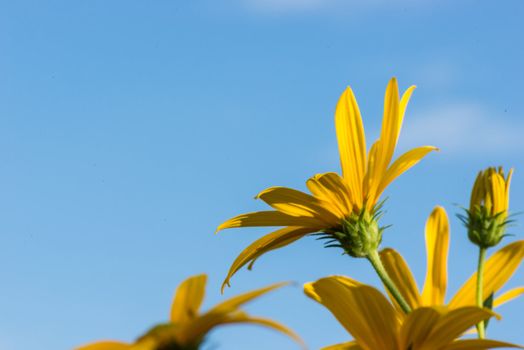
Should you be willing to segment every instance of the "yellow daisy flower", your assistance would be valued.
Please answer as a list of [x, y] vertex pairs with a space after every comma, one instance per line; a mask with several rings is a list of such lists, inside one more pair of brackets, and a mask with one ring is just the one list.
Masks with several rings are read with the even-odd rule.
[[492, 340], [479, 339], [457, 340], [465, 331], [480, 321], [495, 316], [491, 311], [472, 306], [467, 306], [449, 310], [444, 307], [419, 307], [407, 315], [395, 309], [377, 289], [343, 276], [330, 276], [305, 285], [304, 290], [307, 295], [327, 308], [353, 337], [354, 341], [327, 347], [323, 350], [460, 350], [473, 350], [506, 347], [519, 347], [513, 344]]
[[77, 350], [197, 350], [208, 333], [217, 326], [232, 324], [257, 324], [274, 329], [292, 338], [305, 348], [304, 343], [296, 334], [283, 325], [269, 319], [250, 316], [240, 309], [242, 305], [253, 300], [266, 293], [284, 285], [285, 283], [276, 284], [236, 296], [217, 305], [206, 312], [200, 314], [199, 310], [204, 299], [207, 276], [203, 274], [189, 278], [180, 284], [175, 294], [171, 309], [169, 322], [156, 325], [132, 343], [127, 343], [115, 341], [101, 341], [79, 347]]
[[[381, 251], [380, 257], [389, 275], [406, 301], [413, 309], [425, 306], [441, 306], [445, 305], [450, 309], [476, 305], [476, 294], [477, 272], [470, 277], [446, 304], [445, 300], [447, 288], [447, 266], [449, 243], [449, 224], [446, 212], [442, 207], [436, 207], [432, 212], [426, 223], [425, 233], [427, 254], [426, 275], [422, 293], [420, 293], [415, 280], [407, 264], [401, 255], [393, 249], [388, 248]], [[496, 252], [486, 261], [484, 275], [484, 284], [482, 300], [486, 300], [493, 294], [498, 293], [515, 272], [524, 257], [524, 239], [507, 245]], [[515, 298], [524, 293], [524, 287], [518, 287], [503, 294], [494, 299], [493, 306], [497, 307]], [[392, 297], [392, 302], [396, 302]]]
[[284, 187], [271, 187], [255, 196], [276, 210], [254, 212], [240, 215], [226, 221], [218, 227], [217, 231], [229, 228], [269, 226], [280, 226], [284, 227], [257, 240], [240, 253], [232, 265], [222, 287], [227, 284], [234, 273], [247, 264], [251, 267], [255, 260], [265, 253], [285, 246], [307, 235], [318, 232], [330, 240], [327, 246], [337, 246], [343, 248], [350, 256], [374, 258], [374, 265], [379, 264], [377, 250], [381, 240], [383, 228], [378, 227], [380, 197], [387, 186], [401, 174], [417, 163], [427, 154], [436, 148], [432, 146], [418, 147], [407, 152], [392, 162], [393, 157], [408, 102], [415, 87], [410, 87], [400, 99], [397, 80], [393, 77], [386, 88], [384, 112], [380, 137], [367, 153], [364, 130], [359, 109], [352, 90], [348, 87], [341, 96], [335, 111], [335, 124], [341, 162], [342, 176], [332, 172], [313, 176], [306, 183], [311, 194]]

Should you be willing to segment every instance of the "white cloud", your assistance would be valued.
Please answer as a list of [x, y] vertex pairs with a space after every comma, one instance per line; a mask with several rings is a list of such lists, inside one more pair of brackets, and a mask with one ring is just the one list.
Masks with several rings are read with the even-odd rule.
[[456, 103], [458, 104], [447, 105], [424, 111], [415, 112], [406, 122], [400, 138], [401, 148], [404, 144], [409, 146], [431, 144], [437, 146], [444, 152], [455, 155], [480, 155], [484, 154], [520, 152], [524, 149], [524, 123], [519, 119], [510, 117], [502, 113], [491, 113], [480, 105], [471, 103]]

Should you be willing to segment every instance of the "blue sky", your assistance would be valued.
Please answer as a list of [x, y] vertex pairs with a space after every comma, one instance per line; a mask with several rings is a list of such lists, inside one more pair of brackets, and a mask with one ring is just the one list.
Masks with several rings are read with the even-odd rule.
[[[385, 223], [394, 225], [385, 232], [384, 244], [402, 252], [422, 284], [425, 268], [424, 221], [437, 203], [449, 211], [452, 231], [449, 270], [451, 295], [475, 269], [476, 252], [455, 216], [458, 204], [467, 204], [476, 171], [493, 164], [516, 168], [510, 205], [514, 212], [524, 211], [524, 89], [524, 47], [521, 42], [523, 3], [517, 0], [500, 3], [473, 1], [386, 1], [254, 0], [208, 1], [0, 1], [0, 250], [0, 348], [14, 350], [37, 349], [60, 350], [98, 339], [132, 340], [155, 322], [166, 320], [175, 286], [189, 275], [205, 272], [210, 276], [206, 308], [223, 299], [218, 287], [229, 266], [241, 249], [268, 230], [244, 229], [212, 234], [217, 225], [234, 214], [266, 208], [252, 197], [267, 186], [281, 185], [304, 189], [305, 180], [314, 173], [339, 170], [332, 111], [344, 87], [352, 85], [362, 110], [369, 141], [375, 139], [381, 118], [384, 89], [389, 78], [397, 76], [402, 90], [415, 83], [418, 87], [409, 106], [398, 152], [423, 144], [434, 144], [442, 150], [431, 155], [388, 188]], [[260, 299], [247, 308], [254, 314], [273, 317], [295, 329], [313, 349], [350, 338], [329, 312], [305, 297], [299, 284], [331, 274], [344, 274], [379, 285], [366, 261], [348, 258], [310, 238], [261, 258], [252, 272], [239, 271], [224, 297], [278, 281], [292, 280], [298, 283]], [[295, 343], [271, 331], [245, 326], [222, 328], [211, 334], [210, 345], [220, 349], [296, 349]], [[520, 300], [499, 309], [505, 319], [491, 324], [488, 333], [492, 338], [524, 343], [521, 326], [524, 302]], [[521, 269], [507, 286], [517, 286], [524, 276]], [[521, 225], [512, 229], [512, 240], [522, 237]]]

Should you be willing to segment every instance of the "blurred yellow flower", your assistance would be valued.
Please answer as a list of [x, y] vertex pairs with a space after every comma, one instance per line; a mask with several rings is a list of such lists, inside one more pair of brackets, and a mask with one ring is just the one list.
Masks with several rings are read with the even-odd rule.
[[284, 285], [283, 283], [273, 285], [236, 296], [217, 305], [206, 312], [200, 314], [199, 310], [204, 298], [207, 275], [197, 275], [187, 279], [178, 287], [172, 304], [169, 322], [156, 325], [133, 343], [128, 343], [113, 341], [103, 341], [82, 346], [76, 349], [78, 350], [198, 350], [206, 335], [214, 328], [221, 325], [234, 324], [257, 324], [274, 329], [292, 338], [304, 347], [302, 340], [293, 332], [281, 324], [266, 318], [252, 317], [240, 309], [242, 305], [266, 293]]
[[378, 226], [378, 220], [380, 205], [379, 200], [383, 191], [394, 179], [417, 163], [427, 154], [436, 148], [432, 146], [419, 147], [406, 152], [391, 164], [408, 102], [415, 87], [410, 87], [400, 99], [397, 81], [394, 77], [389, 83], [386, 90], [384, 112], [380, 137], [367, 154], [365, 135], [359, 108], [351, 88], [345, 90], [339, 100], [335, 114], [335, 122], [342, 172], [342, 176], [333, 172], [315, 175], [305, 183], [312, 195], [289, 188], [281, 187], [270, 187], [256, 196], [276, 210], [255, 212], [240, 215], [228, 220], [220, 225], [217, 230], [241, 227], [280, 226], [284, 227], [259, 239], [243, 250], [233, 263], [222, 286], [229, 285], [230, 278], [242, 267], [248, 263], [250, 269], [255, 260], [265, 253], [285, 246], [309, 234], [318, 232], [330, 240], [327, 246], [337, 246], [343, 248], [347, 254], [357, 257], [368, 257], [377, 250], [381, 240], [383, 229]]
[[[449, 242], [449, 226], [447, 214], [442, 207], [436, 207], [432, 212], [426, 223], [425, 233], [427, 254], [426, 277], [422, 292], [420, 293], [414, 278], [406, 262], [398, 252], [390, 248], [382, 250], [380, 254], [382, 261], [389, 275], [406, 301], [413, 309], [425, 306], [433, 306], [446, 305], [445, 296], [447, 288], [447, 266]], [[507, 245], [496, 252], [486, 261], [484, 275], [483, 301], [487, 299], [490, 295], [498, 292], [511, 277], [519, 266], [524, 256], [524, 239]], [[454, 309], [462, 307], [476, 305], [476, 293], [477, 273], [474, 273], [463, 285], [447, 304], [447, 308]], [[524, 286], [510, 290], [494, 299], [493, 306], [496, 307], [515, 298], [524, 293]]]
[[327, 308], [353, 337], [354, 341], [323, 348], [327, 350], [423, 350], [473, 350], [503, 347], [519, 347], [512, 344], [491, 340], [479, 339], [457, 340], [463, 333], [478, 322], [497, 315], [488, 310], [472, 306], [466, 306], [451, 310], [444, 307], [419, 307], [407, 315], [395, 309], [377, 289], [346, 277], [338, 276], [330, 276], [305, 285], [304, 290], [307, 295]]

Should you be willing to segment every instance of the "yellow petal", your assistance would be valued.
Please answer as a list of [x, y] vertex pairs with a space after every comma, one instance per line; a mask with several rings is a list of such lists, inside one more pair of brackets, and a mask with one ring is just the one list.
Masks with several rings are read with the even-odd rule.
[[[394, 250], [389, 248], [386, 248], [379, 253], [384, 266], [390, 277], [410, 307], [414, 309], [420, 306], [422, 302], [418, 288], [414, 278], [407, 264], [400, 254]], [[393, 301], [399, 311], [400, 307], [394, 298], [393, 299], [390, 294], [390, 300], [394, 300]]]
[[246, 303], [263, 295], [271, 291], [282, 287], [288, 284], [287, 282], [281, 282], [262, 288], [241, 294], [231, 298], [223, 302], [218, 304], [207, 312], [220, 312], [225, 311], [229, 312], [230, 310], [235, 309]]
[[484, 339], [468, 339], [466, 340], [459, 340], [451, 344], [444, 347], [443, 350], [485, 350], [495, 348], [522, 348], [522, 346], [500, 341]]
[[380, 139], [372, 145], [370, 150], [369, 155], [368, 167], [366, 175], [364, 179], [364, 189], [366, 205], [366, 210], [370, 211], [375, 204], [378, 200], [379, 196], [377, 193], [381, 182], [384, 175], [379, 167], [380, 165], [380, 160], [379, 158], [383, 148], [383, 144]]
[[352, 341], [350, 342], [349, 342], [333, 345], [326, 347], [325, 347], [320, 350], [362, 350], [362, 349], [356, 342]]
[[495, 298], [493, 305], [494, 308], [498, 307], [518, 297], [523, 294], [524, 294], [524, 287], [519, 287], [512, 289]]
[[275, 226], [303, 226], [314, 227], [319, 229], [325, 226], [325, 223], [315, 218], [307, 217], [299, 217], [288, 215], [284, 213], [276, 211], [261, 211], [257, 212], [253, 212], [239, 215], [224, 222], [217, 228], [217, 232], [227, 228], [248, 227]]
[[331, 173], [318, 174], [309, 179], [306, 183], [308, 188], [314, 196], [322, 200], [331, 204], [333, 208], [333, 212], [340, 218], [346, 218], [352, 211], [352, 206], [351, 192], [344, 179], [342, 179], [337, 173], [329, 172]]
[[398, 139], [400, 131], [403, 121], [406, 109], [412, 94], [416, 87], [416, 86], [412, 85], [406, 90], [401, 99], [399, 109], [399, 113], [400, 117], [399, 127], [397, 135], [397, 139]]
[[380, 139], [383, 146], [379, 155], [377, 165], [379, 174], [383, 175], [393, 156], [402, 122], [399, 105], [400, 101], [398, 88], [398, 84], [396, 78], [392, 78], [387, 87], [384, 100], [384, 111]]
[[378, 191], [378, 196], [380, 196], [387, 186], [403, 173], [408, 170], [415, 165], [431, 151], [439, 150], [433, 146], [421, 146], [413, 149], [405, 153], [395, 160], [391, 166], [387, 170], [384, 176], [381, 181]]
[[384, 296], [377, 289], [361, 284], [357, 284], [352, 280], [348, 280], [347, 283], [342, 282], [345, 278], [341, 276], [324, 278], [312, 283], [304, 284], [304, 293], [328, 308], [337, 319], [355, 339], [362, 348], [367, 349], [397, 350], [397, 334], [399, 327], [399, 321], [394, 309]]
[[505, 188], [506, 197], [505, 199], [506, 207], [507, 211], [509, 209], [510, 185], [514, 169], [512, 168], [511, 168], [506, 179]]
[[226, 284], [229, 286], [229, 281], [234, 274], [245, 265], [251, 262], [249, 267], [251, 268], [252, 263], [262, 255], [268, 252], [285, 246], [301, 238], [309, 233], [314, 232], [310, 228], [298, 227], [285, 227], [262, 237], [251, 244], [241, 252], [232, 264], [222, 285], [222, 293]]
[[231, 308], [227, 310], [225, 309], [214, 311], [210, 311], [205, 313], [200, 316], [189, 321], [176, 328], [173, 335], [179, 345], [183, 346], [192, 344], [204, 338], [208, 332], [217, 326], [225, 322], [230, 313], [235, 311], [237, 309]]
[[343, 177], [348, 181], [356, 199], [357, 205], [362, 206], [362, 183], [366, 169], [366, 141], [360, 113], [356, 100], [351, 89], [348, 87], [341, 96], [337, 105], [335, 115], [335, 124], [338, 143]]
[[207, 280], [207, 276], [205, 274], [201, 274], [188, 278], [178, 286], [171, 308], [170, 319], [172, 323], [183, 323], [197, 316], [205, 295], [205, 289]]
[[257, 198], [259, 198], [275, 209], [289, 215], [297, 217], [309, 217], [316, 218], [328, 224], [336, 224], [339, 222], [339, 218], [328, 210], [324, 202], [310, 195], [293, 189], [282, 187], [273, 187], [265, 190], [258, 194]]
[[424, 344], [425, 348], [432, 349], [439, 349], [449, 344], [459, 337], [471, 327], [481, 321], [497, 315], [490, 311], [472, 306], [467, 306], [452, 310], [443, 315], [434, 326], [425, 343]]
[[427, 257], [426, 277], [422, 294], [422, 297], [424, 305], [444, 305], [445, 296], [447, 285], [447, 261], [449, 246], [449, 226], [448, 217], [443, 207], [436, 207], [431, 214], [427, 221], [425, 230]]
[[103, 342], [98, 342], [86, 345], [76, 348], [76, 350], [130, 350], [132, 347], [132, 345], [121, 342], [113, 341], [101, 341]]
[[[518, 267], [524, 257], [524, 240], [520, 240], [507, 245], [496, 252], [486, 261], [484, 275], [483, 300], [485, 300], [490, 294], [500, 290], [511, 277]], [[467, 305], [476, 305], [475, 299], [477, 274], [475, 272], [460, 289], [449, 303], [449, 307], [454, 308]]]
[[442, 316], [440, 311], [436, 308], [422, 307], [414, 310], [408, 315], [403, 324], [401, 329], [400, 344], [400, 349], [418, 349], [422, 347], [432, 330]]
[[232, 324], [236, 323], [245, 324], [254, 324], [264, 326], [275, 330], [289, 337], [299, 344], [303, 349], [307, 348], [304, 342], [297, 334], [287, 327], [277, 322], [270, 319], [250, 316], [244, 312], [236, 312], [228, 317], [222, 324]]

